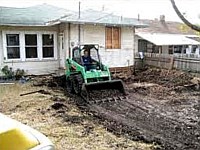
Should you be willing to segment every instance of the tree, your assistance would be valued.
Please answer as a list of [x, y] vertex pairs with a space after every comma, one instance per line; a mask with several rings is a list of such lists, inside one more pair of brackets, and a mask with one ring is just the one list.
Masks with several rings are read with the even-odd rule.
[[200, 26], [195, 25], [188, 21], [182, 14], [179, 10], [177, 6], [176, 5], [174, 0], [170, 0], [173, 7], [176, 13], [183, 22], [188, 26], [194, 30], [198, 31], [199, 33], [200, 31]]

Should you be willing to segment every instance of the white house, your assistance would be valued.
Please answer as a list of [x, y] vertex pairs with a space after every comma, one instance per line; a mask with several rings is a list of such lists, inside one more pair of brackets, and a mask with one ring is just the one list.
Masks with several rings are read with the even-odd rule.
[[45, 5], [41, 5], [25, 8], [16, 8], [0, 7], [0, 68], [7, 65], [15, 70], [17, 68], [25, 70], [27, 74], [45, 74], [54, 73], [58, 70], [65, 67], [65, 59], [70, 56], [70, 51], [76, 44], [99, 44], [100, 48], [100, 54], [104, 63], [111, 67], [123, 67], [133, 65], [134, 61], [135, 43], [135, 28], [145, 27], [146, 25], [132, 18], [125, 18], [111, 14], [92, 10], [82, 11], [80, 16], [76, 13], [52, 6], [44, 4]]

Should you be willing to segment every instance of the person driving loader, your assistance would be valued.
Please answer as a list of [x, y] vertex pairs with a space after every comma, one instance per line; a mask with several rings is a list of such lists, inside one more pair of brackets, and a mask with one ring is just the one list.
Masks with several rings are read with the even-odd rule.
[[94, 66], [92, 66], [96, 63], [95, 62], [91, 57], [89, 54], [89, 52], [86, 48], [84, 51], [84, 56], [83, 54], [82, 59], [84, 66], [85, 66], [87, 71], [91, 69], [94, 69]]

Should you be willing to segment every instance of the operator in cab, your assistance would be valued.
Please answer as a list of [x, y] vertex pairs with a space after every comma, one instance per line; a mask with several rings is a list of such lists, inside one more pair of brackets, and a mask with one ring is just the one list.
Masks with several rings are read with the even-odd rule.
[[84, 56], [83, 54], [82, 59], [84, 66], [85, 66], [87, 71], [91, 69], [94, 69], [93, 65], [95, 61], [93, 60], [89, 54], [89, 52], [86, 48], [86, 50], [84, 50]]
[[92, 59], [90, 55], [89, 57], [89, 53], [88, 50], [84, 50], [84, 56], [83, 54], [82, 58], [84, 65], [87, 65], [88, 63], [88, 65], [92, 63]]

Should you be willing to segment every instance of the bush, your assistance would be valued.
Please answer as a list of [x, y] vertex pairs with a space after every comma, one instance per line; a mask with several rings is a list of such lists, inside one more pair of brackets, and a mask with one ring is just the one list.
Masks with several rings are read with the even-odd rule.
[[14, 72], [11, 67], [9, 68], [8, 66], [4, 66], [1, 70], [4, 74], [7, 79], [12, 79], [14, 76]]
[[12, 71], [14, 70], [10, 67], [10, 69], [7, 65], [5, 66], [1, 69], [1, 70], [3, 74], [4, 74], [6, 79], [14, 79], [14, 78], [18, 80], [25, 75], [25, 71], [23, 69], [19, 69], [19, 67], [16, 71]]

